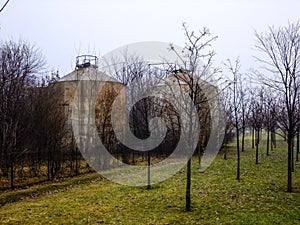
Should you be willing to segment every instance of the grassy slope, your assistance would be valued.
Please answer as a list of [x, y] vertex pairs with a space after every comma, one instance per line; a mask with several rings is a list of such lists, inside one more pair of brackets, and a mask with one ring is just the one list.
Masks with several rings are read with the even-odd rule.
[[[261, 147], [260, 164], [255, 166], [255, 152], [251, 148], [242, 153], [241, 172], [242, 181], [238, 182], [235, 179], [236, 168], [235, 151], [231, 150], [228, 155], [228, 160], [223, 160], [222, 155], [218, 156], [210, 168], [201, 174], [197, 169], [197, 159], [193, 161], [192, 186], [192, 201], [193, 209], [191, 213], [184, 211], [185, 172], [184, 170], [162, 183], [154, 185], [150, 191], [143, 187], [134, 187], [122, 186], [103, 179], [99, 180], [95, 173], [58, 184], [54, 188], [49, 184], [34, 188], [35, 191], [23, 190], [23, 192], [28, 192], [30, 196], [13, 203], [8, 203], [0, 208], [0, 224], [7, 224], [21, 223], [26, 224], [93, 224], [97, 223], [108, 224], [245, 224], [300, 224], [300, 163], [296, 164], [295, 172], [293, 176], [294, 193], [286, 193], [286, 151], [278, 148], [273, 151], [269, 157], [264, 156], [264, 147]], [[0, 195], [0, 201], [6, 201], [18, 195], [20, 190]]]

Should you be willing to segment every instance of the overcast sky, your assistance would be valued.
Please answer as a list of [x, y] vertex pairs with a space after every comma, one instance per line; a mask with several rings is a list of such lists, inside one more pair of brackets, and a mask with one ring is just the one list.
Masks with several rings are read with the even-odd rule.
[[[213, 47], [217, 54], [215, 66], [222, 67], [222, 62], [229, 58], [233, 60], [238, 56], [240, 57], [243, 71], [256, 66], [253, 58], [255, 54], [254, 45], [254, 31], [262, 32], [268, 29], [268, 25], [281, 26], [286, 25], [289, 21], [294, 22], [298, 20], [300, 13], [300, 0], [184, 0], [96, 0], [11, 0], [0, 16], [0, 40], [12, 39], [17, 40], [21, 38], [26, 40], [40, 48], [45, 56], [49, 70], [59, 70], [62, 76], [74, 69], [76, 55], [89, 53], [102, 55], [116, 48], [129, 43], [144, 41], [158, 41], [171, 42], [180, 46], [184, 46], [184, 37], [181, 27], [182, 22], [186, 22], [191, 29], [197, 30], [205, 26], [209, 28], [211, 33], [219, 37]], [[0, 0], [2, 4], [7, 0]]]

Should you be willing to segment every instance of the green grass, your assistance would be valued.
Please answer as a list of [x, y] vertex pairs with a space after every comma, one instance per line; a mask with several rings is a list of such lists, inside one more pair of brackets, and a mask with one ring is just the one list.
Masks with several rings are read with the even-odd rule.
[[261, 144], [259, 165], [255, 165], [255, 151], [248, 148], [241, 155], [241, 182], [236, 181], [236, 158], [235, 149], [230, 149], [226, 161], [221, 153], [209, 168], [203, 174], [197, 170], [197, 159], [195, 158], [192, 164], [192, 211], [186, 213], [184, 209], [185, 199], [185, 168], [175, 175], [164, 182], [154, 185], [149, 191], [144, 187], [131, 187], [119, 185], [104, 179], [98, 179], [99, 175], [91, 174], [57, 183], [47, 184], [31, 187], [30, 189], [7, 192], [0, 195], [0, 202], [5, 203], [0, 209], [0, 224], [143, 224], [284, 224], [300, 224], [300, 163], [296, 163], [293, 178], [294, 193], [286, 193], [287, 168], [285, 145], [283, 145], [272, 151], [269, 157], [265, 156], [265, 147]]

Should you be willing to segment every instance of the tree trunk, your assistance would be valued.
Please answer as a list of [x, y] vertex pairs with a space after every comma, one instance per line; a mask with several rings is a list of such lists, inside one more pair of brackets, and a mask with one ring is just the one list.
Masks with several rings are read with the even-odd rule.
[[48, 153], [47, 162], [47, 171], [48, 181], [50, 181], [51, 177], [50, 175], [51, 171], [50, 173], [50, 168], [51, 164], [50, 166], [51, 162], [50, 164], [51, 160], [50, 150], [48, 148], [47, 153]]
[[150, 182], [151, 184], [150, 176], [150, 172], [151, 160], [150, 151], [148, 151], [147, 154], [147, 159], [148, 163], [147, 172], [148, 182], [147, 180], [148, 186], [147, 184], [147, 189], [150, 189], [151, 187]]
[[11, 163], [10, 168], [11, 171], [10, 172], [11, 177], [10, 175], [11, 189], [14, 189], [14, 159], [12, 151], [10, 154], [10, 165]]
[[78, 168], [78, 149], [79, 148], [75, 147], [75, 175], [78, 176], [79, 175]]
[[255, 138], [255, 130], [253, 127], [252, 132], [252, 149], [254, 149], [255, 143], [254, 136]]
[[292, 140], [292, 172], [294, 172], [294, 137]]
[[296, 149], [297, 147], [296, 152], [296, 162], [299, 162], [299, 128], [297, 132], [297, 138], [296, 136], [297, 140], [296, 138], [297, 141], [296, 146], [297, 146]]
[[228, 149], [227, 144], [226, 142], [224, 148], [225, 149], [224, 156], [224, 160], [227, 160], [227, 147]]
[[256, 145], [256, 164], [259, 164], [259, 159], [258, 161], [259, 156], [258, 151], [258, 142]]
[[258, 155], [259, 157], [258, 151], [259, 141], [260, 135], [259, 137], [260, 133], [260, 129], [257, 129], [257, 133], [256, 148], [256, 164], [260, 163], [258, 161]]
[[287, 192], [292, 192], [292, 136], [290, 133], [288, 136], [288, 179], [287, 188]]
[[244, 152], [244, 148], [245, 138], [245, 128], [243, 124], [242, 135], [242, 146], [240, 147], [242, 147], [241, 151]]
[[189, 159], [187, 163], [187, 175], [186, 192], [186, 208], [185, 206], [186, 211], [191, 211], [191, 192], [190, 194], [191, 190], [191, 159]]
[[275, 149], [276, 147], [276, 134], [274, 130], [273, 135], [273, 145]]
[[274, 133], [272, 129], [271, 130], [271, 138], [270, 136], [271, 141], [270, 139], [271, 145], [271, 151], [273, 151], [273, 146], [274, 146], [273, 142], [274, 136], [273, 138]]
[[239, 140], [239, 131], [240, 130], [236, 129], [236, 134], [237, 138], [236, 136], [237, 140], [236, 138], [237, 146], [237, 180], [240, 181], [240, 155]]
[[198, 145], [198, 166], [200, 170], [201, 168], [201, 161], [203, 149], [201, 148], [203, 148], [202, 143], [203, 142], [199, 142]]
[[269, 149], [270, 135], [270, 130], [271, 129], [267, 128], [267, 146], [266, 155], [269, 156]]

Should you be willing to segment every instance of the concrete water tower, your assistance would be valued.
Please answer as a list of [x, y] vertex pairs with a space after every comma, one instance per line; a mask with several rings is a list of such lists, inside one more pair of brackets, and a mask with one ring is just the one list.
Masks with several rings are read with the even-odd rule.
[[[63, 89], [64, 100], [64, 105], [69, 105], [73, 102], [76, 90], [80, 81], [83, 81], [100, 80], [103, 75], [98, 69], [98, 58], [97, 56], [89, 55], [81, 55], [76, 57], [76, 65], [74, 70], [66, 75], [59, 79], [56, 85], [62, 87], [60, 88]], [[111, 77], [106, 77], [105, 79], [105, 83], [109, 83], [111, 87], [112, 86], [123, 86], [121, 83]], [[101, 82], [103, 81], [98, 81]]]
[[[103, 79], [103, 73], [98, 70], [98, 57], [91, 55], [81, 55], [76, 57], [76, 65], [74, 70], [61, 78], [54, 84], [57, 88], [57, 92], [62, 96], [60, 105], [63, 105], [65, 108], [65, 113], [68, 119], [68, 124], [70, 128], [71, 124], [72, 105], [77, 103], [76, 102], [75, 98], [78, 87], [86, 89], [82, 91], [89, 92], [91, 88], [85, 88], [85, 85], [81, 84], [87, 84], [91, 82], [95, 83], [99, 90], [97, 88], [93, 90], [93, 94], [97, 99], [95, 109], [96, 120], [101, 122], [102, 118], [104, 114], [109, 116], [108, 110], [109, 111], [113, 101], [120, 92], [123, 89], [124, 85], [113, 78], [107, 76]], [[90, 102], [83, 103], [88, 105]]]

